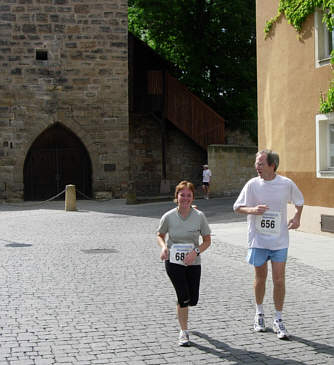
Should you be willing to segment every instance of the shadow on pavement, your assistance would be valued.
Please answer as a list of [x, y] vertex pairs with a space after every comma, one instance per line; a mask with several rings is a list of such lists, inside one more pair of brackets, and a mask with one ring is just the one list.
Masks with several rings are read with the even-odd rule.
[[[247, 364], [254, 363], [252, 364], [261, 363], [282, 363], [283, 360], [277, 357], [269, 356], [259, 352], [251, 351], [244, 350], [231, 347], [225, 343], [218, 340], [214, 339], [207, 335], [197, 331], [191, 331], [192, 334], [208, 341], [209, 344], [215, 347], [215, 348], [210, 347], [195, 343], [196, 342], [191, 341], [191, 346], [195, 347], [204, 352], [212, 354], [222, 359], [230, 361], [234, 361], [234, 364]], [[283, 361], [285, 365], [304, 365], [306, 363], [294, 360], [287, 359]]]
[[324, 344], [317, 342], [312, 341], [296, 336], [292, 335], [291, 338], [293, 340], [304, 344], [308, 346], [313, 348], [315, 352], [327, 354], [332, 356], [334, 361], [334, 347], [326, 344]]
[[5, 247], [17, 248], [30, 247], [32, 246], [32, 244], [16, 243], [12, 243], [10, 244], [6, 244]]
[[[246, 221], [246, 216], [241, 216], [234, 213], [233, 208], [234, 198], [215, 198], [210, 200], [198, 199], [194, 200], [193, 204], [197, 206], [197, 208], [205, 213], [209, 223], [236, 222]], [[144, 217], [147, 217], [160, 219], [165, 212], [176, 207], [175, 203], [171, 202], [157, 202], [155, 203], [150, 203], [131, 205], [125, 205], [122, 207], [111, 207], [106, 212], [110, 213]]]
[[3, 243], [7, 243], [3, 246], [6, 247], [16, 248], [31, 247], [32, 245], [33, 244], [29, 244], [20, 242], [16, 242], [3, 239], [0, 238], [0, 244]]
[[[81, 200], [77, 200], [77, 209], [76, 213], [93, 211], [96, 212], [111, 214], [110, 218], [121, 218], [119, 215], [155, 218], [159, 219], [164, 213], [176, 206], [172, 201], [162, 202], [146, 203], [131, 205], [127, 205], [125, 199], [114, 199], [107, 201]], [[234, 196], [227, 198], [214, 198], [209, 200], [201, 199], [196, 199], [193, 204], [197, 205], [198, 209], [204, 212], [210, 224], [211, 223], [234, 222], [241, 222], [246, 220], [246, 216], [241, 216], [234, 213], [233, 210]], [[14, 204], [7, 203], [0, 205], [0, 211], [17, 211], [50, 210], [64, 211], [64, 201], [51, 201], [53, 202], [42, 203], [26, 202]], [[113, 215], [118, 215], [118, 217], [114, 217]], [[66, 212], [70, 214], [73, 212]]]

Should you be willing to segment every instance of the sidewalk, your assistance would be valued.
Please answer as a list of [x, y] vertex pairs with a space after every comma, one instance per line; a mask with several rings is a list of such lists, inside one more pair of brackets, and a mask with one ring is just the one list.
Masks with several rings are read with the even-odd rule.
[[[327, 236], [307, 233], [295, 230], [291, 230], [290, 233], [289, 257], [293, 257], [302, 263], [308, 265], [324, 270], [328, 270], [334, 272], [334, 237]], [[246, 257], [247, 241], [247, 222], [239, 222], [235, 223], [226, 223], [210, 224], [213, 235], [223, 242], [230, 244], [245, 247], [245, 255]]]

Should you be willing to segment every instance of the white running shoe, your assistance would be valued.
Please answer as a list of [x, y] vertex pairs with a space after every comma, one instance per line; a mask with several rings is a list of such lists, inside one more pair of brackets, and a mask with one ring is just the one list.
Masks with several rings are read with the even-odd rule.
[[280, 320], [274, 320], [273, 325], [273, 331], [278, 335], [276, 336], [280, 339], [288, 339], [289, 337], [288, 333], [282, 320], [283, 319], [278, 319]]
[[180, 330], [179, 339], [179, 346], [183, 346], [185, 347], [190, 346], [189, 335], [188, 331], [184, 330]]
[[265, 332], [266, 330], [264, 316], [264, 314], [256, 314], [254, 320], [254, 331], [259, 332]]

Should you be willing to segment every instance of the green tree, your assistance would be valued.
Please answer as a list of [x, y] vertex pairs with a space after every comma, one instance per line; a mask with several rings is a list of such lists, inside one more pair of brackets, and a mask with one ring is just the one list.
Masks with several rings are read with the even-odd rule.
[[177, 77], [226, 119], [231, 127], [238, 126], [241, 120], [255, 120], [257, 116], [256, 85], [256, 51], [255, 2], [250, 0], [129, 0], [129, 30], [144, 41], [164, 57], [177, 66], [178, 72]]

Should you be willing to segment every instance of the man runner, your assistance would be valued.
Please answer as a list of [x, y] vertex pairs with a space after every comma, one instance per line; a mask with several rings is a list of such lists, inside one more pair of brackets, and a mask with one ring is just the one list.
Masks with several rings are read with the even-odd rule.
[[[282, 319], [282, 313], [285, 294], [285, 271], [289, 241], [288, 229], [296, 229], [300, 226], [300, 222], [304, 201], [302, 193], [291, 179], [281, 176], [276, 173], [279, 163], [279, 158], [278, 154], [267, 149], [257, 152], [255, 166], [258, 176], [248, 181], [242, 190], [233, 207], [235, 212], [247, 214], [248, 226], [248, 250], [247, 261], [255, 267], [255, 279], [254, 286], [256, 305], [256, 313], [254, 321], [254, 330], [259, 333], [266, 330], [264, 318], [263, 302], [265, 293], [265, 288], [268, 270], [267, 261], [271, 260], [273, 285], [273, 298], [276, 311], [273, 325], [273, 329], [279, 339], [288, 339], [288, 333]], [[296, 209], [294, 216], [287, 222], [287, 202], [293, 202]]]

